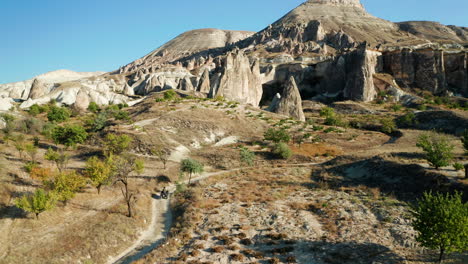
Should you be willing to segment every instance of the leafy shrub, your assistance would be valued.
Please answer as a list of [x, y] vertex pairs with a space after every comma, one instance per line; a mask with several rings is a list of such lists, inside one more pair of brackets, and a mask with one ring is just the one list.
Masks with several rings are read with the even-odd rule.
[[60, 123], [66, 121], [70, 118], [71, 114], [70, 110], [64, 107], [60, 107], [54, 106], [52, 107], [51, 107], [47, 115], [48, 120], [52, 122], [56, 122]]
[[113, 115], [115, 119], [120, 120], [128, 120], [130, 119], [129, 114], [128, 112], [121, 110], [118, 111], [113, 114]]
[[398, 118], [397, 121], [398, 127], [406, 128], [411, 127], [415, 125], [417, 125], [418, 122], [417, 122], [415, 114], [413, 112], [409, 112], [404, 115]]
[[56, 144], [60, 144], [64, 145], [68, 147], [72, 147], [78, 144], [84, 143], [84, 142], [87, 138], [88, 135], [83, 127], [79, 125], [66, 125], [64, 126], [59, 126], [55, 127], [52, 131], [52, 138]]
[[17, 129], [23, 132], [24, 133], [31, 135], [36, 135], [40, 133], [43, 129], [44, 124], [40, 119], [32, 118], [33, 117], [25, 119], [18, 123], [18, 125]]
[[386, 134], [390, 134], [396, 131], [397, 129], [397, 127], [393, 119], [387, 118], [383, 118], [385, 119], [381, 119], [380, 122], [382, 126], [380, 131]]
[[284, 142], [289, 142], [291, 139], [291, 137], [287, 131], [283, 129], [280, 129], [276, 130], [272, 128], [269, 128], [264, 134], [264, 140], [271, 141], [275, 143]]
[[400, 104], [395, 104], [392, 106], [392, 110], [395, 112], [401, 111], [400, 110], [404, 107]]
[[164, 92], [164, 99], [168, 101], [174, 100], [177, 96], [177, 94], [174, 90], [170, 89], [172, 90], [168, 90]]
[[101, 112], [96, 115], [92, 115], [94, 116], [90, 119], [86, 120], [86, 125], [91, 132], [97, 132], [103, 130], [109, 124], [107, 112]]
[[323, 117], [328, 117], [335, 116], [335, 112], [333, 108], [329, 107], [325, 107], [320, 110], [320, 116]]
[[460, 171], [464, 169], [464, 165], [460, 163], [454, 163], [453, 166], [456, 171]]
[[432, 249], [437, 249], [440, 251], [439, 258], [439, 263], [441, 263], [446, 253], [461, 252], [468, 250], [468, 224], [468, 203], [463, 203], [461, 193], [455, 193], [454, 195], [446, 194], [434, 194], [430, 193], [424, 193], [422, 198], [418, 200], [417, 204], [413, 206], [411, 213], [414, 218], [412, 225], [417, 232], [416, 240], [423, 246]]
[[101, 110], [98, 104], [94, 102], [91, 102], [88, 106], [88, 111], [95, 113], [99, 112]]
[[128, 107], [128, 104], [126, 103], [120, 103], [117, 105], [120, 110], [121, 110]]
[[446, 136], [432, 132], [433, 133], [424, 133], [419, 137], [416, 145], [420, 148], [425, 152], [426, 160], [437, 169], [449, 165], [451, 160], [453, 159], [453, 153], [454, 145], [450, 144], [448, 139]]
[[284, 159], [288, 159], [293, 156], [291, 155], [293, 154], [292, 151], [286, 143], [280, 142], [282, 143], [279, 143], [275, 144], [272, 150], [272, 153], [278, 157]]
[[329, 116], [325, 118], [324, 124], [330, 126], [346, 126], [345, 122], [338, 116], [336, 115], [332, 115], [334, 116]]
[[324, 127], [319, 125], [315, 125], [311, 128], [315, 131], [320, 131], [324, 129]]
[[240, 150], [240, 160], [244, 163], [250, 166], [253, 166], [255, 157], [255, 155], [253, 152], [246, 148], [245, 147], [241, 147]]
[[33, 105], [29, 108], [28, 113], [33, 116], [35, 116], [41, 113], [39, 105], [35, 104]]
[[38, 167], [38, 164], [36, 162], [30, 161], [28, 162], [24, 165], [24, 170], [25, 168], [26, 172], [31, 173], [33, 170], [34, 169]]
[[57, 125], [53, 123], [47, 123], [43, 126], [41, 134], [50, 139], [52, 139], [52, 132]]

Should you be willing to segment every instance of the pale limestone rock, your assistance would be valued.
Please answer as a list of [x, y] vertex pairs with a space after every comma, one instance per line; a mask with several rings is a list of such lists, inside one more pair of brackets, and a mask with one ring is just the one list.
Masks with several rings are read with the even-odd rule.
[[13, 99], [10, 98], [0, 97], [0, 111], [8, 111], [12, 108], [13, 104]]
[[242, 51], [239, 51], [234, 53], [229, 53], [224, 60], [222, 69], [221, 70], [222, 75], [220, 81], [219, 87], [213, 87], [216, 92], [216, 96], [222, 96], [227, 99], [237, 101], [243, 103], [250, 104], [254, 106], [258, 106], [263, 93], [258, 59], [257, 61], [256, 59], [251, 67], [249, 59]]
[[123, 94], [129, 96], [134, 96], [135, 94], [134, 89], [131, 87], [129, 87], [131, 86], [127, 83], [126, 82], [123, 90]]
[[28, 98], [29, 99], [33, 99], [33, 100], [41, 97], [45, 95], [48, 91], [48, 86], [46, 82], [40, 79], [34, 79], [33, 83], [32, 84]]
[[210, 74], [208, 69], [206, 67], [205, 69], [200, 80], [199, 85], [197, 89], [198, 92], [205, 93], [209, 93], [210, 91], [211, 86], [210, 85]]
[[75, 102], [73, 105], [74, 108], [79, 111], [82, 112], [86, 111], [90, 103], [90, 99], [89, 96], [84, 89], [81, 89], [78, 93], [76, 97]]
[[294, 118], [300, 121], [305, 121], [305, 117], [302, 106], [302, 101], [300, 93], [293, 76], [291, 76], [284, 89], [281, 97], [275, 96], [275, 97], [271, 105], [269, 110], [276, 113], [289, 116]]
[[190, 77], [187, 76], [180, 81], [178, 89], [185, 91], [193, 91], [195, 90], [191, 80]]

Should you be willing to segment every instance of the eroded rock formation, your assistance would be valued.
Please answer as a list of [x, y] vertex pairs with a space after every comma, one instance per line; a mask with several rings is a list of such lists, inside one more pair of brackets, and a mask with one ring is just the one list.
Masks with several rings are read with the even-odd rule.
[[300, 121], [305, 121], [305, 117], [302, 106], [302, 101], [300, 93], [293, 76], [289, 80], [286, 84], [281, 96], [276, 95], [269, 109], [271, 111], [280, 114], [289, 116], [294, 118]]

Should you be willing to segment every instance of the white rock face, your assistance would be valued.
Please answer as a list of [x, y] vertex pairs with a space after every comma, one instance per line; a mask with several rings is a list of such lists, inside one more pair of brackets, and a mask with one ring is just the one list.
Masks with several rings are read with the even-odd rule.
[[9, 111], [13, 105], [13, 100], [10, 98], [0, 97], [0, 111]]
[[271, 111], [280, 114], [289, 116], [301, 121], [305, 121], [305, 117], [302, 106], [302, 101], [300, 93], [293, 76], [291, 76], [289, 80], [286, 84], [286, 86], [281, 96], [276, 96], [273, 101], [269, 109]]
[[217, 96], [222, 96], [229, 100], [237, 101], [243, 103], [250, 104], [257, 107], [262, 97], [263, 92], [262, 83], [262, 78], [260, 72], [258, 60], [256, 60], [251, 66], [249, 59], [241, 50], [237, 52], [228, 54], [225, 59], [221, 71], [221, 78], [219, 83], [219, 87], [211, 87], [211, 89], [217, 92], [210, 91], [210, 94], [214, 94]]
[[28, 99], [34, 80], [39, 80], [42, 88], [50, 90], [55, 83], [59, 83], [73, 81], [81, 79], [100, 75], [105, 72], [76, 72], [68, 70], [58, 70], [39, 75], [31, 79], [14, 83], [0, 84], [0, 96], [9, 97], [15, 99], [21, 99], [25, 100]]

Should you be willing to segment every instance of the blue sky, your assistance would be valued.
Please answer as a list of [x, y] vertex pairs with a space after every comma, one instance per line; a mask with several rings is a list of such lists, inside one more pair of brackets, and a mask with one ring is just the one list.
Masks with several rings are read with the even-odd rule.
[[[58, 69], [68, 69], [78, 71], [110, 71], [141, 57], [181, 33], [188, 30], [208, 27], [225, 29], [259, 31], [304, 1], [305, 0], [238, 0], [234, 1], [218, 0], [175, 0], [169, 1], [153, 0], [14, 0], [0, 0], [0, 84], [28, 79], [39, 74]], [[361, 0], [371, 14], [391, 21], [428, 20], [468, 27], [468, 0], [393, 0], [389, 1], [373, 0]]]

